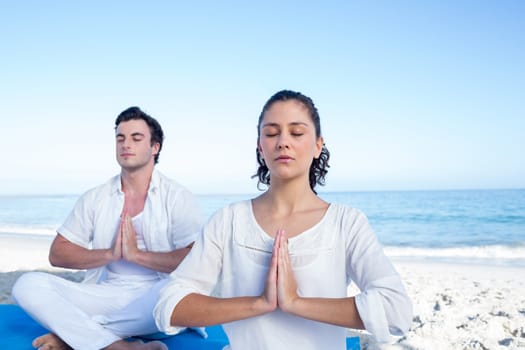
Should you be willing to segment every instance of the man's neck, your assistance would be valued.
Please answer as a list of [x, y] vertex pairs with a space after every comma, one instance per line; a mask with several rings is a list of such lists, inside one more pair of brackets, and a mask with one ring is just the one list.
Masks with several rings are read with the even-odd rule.
[[121, 183], [123, 192], [127, 194], [135, 194], [135, 195], [147, 193], [151, 179], [154, 168], [153, 166], [149, 167], [145, 167], [137, 169], [131, 171], [124, 169], [121, 170]]

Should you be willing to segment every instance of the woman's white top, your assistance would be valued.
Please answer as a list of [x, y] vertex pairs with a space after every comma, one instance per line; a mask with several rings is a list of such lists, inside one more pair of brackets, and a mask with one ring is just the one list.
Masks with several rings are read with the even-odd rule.
[[[398, 335], [407, 331], [412, 321], [412, 305], [398, 274], [384, 253], [364, 214], [356, 209], [338, 204], [331, 204], [322, 219], [314, 226], [289, 240], [289, 251], [300, 297], [342, 298], [347, 296], [347, 287], [353, 280], [362, 292], [356, 296], [356, 305], [367, 331], [375, 335], [379, 341], [388, 341], [391, 333]], [[260, 296], [264, 289], [274, 241], [257, 223], [252, 208], [251, 201], [242, 201], [228, 206], [218, 211], [205, 226], [190, 253], [171, 275], [169, 283], [162, 291], [154, 312], [157, 326], [166, 333], [175, 333], [179, 328], [170, 326], [171, 314], [178, 302], [190, 293], [211, 294], [224, 298], [243, 296]], [[258, 349], [288, 350], [293, 349], [346, 349], [346, 328], [305, 319], [276, 310], [268, 314], [223, 324], [233, 350]]]

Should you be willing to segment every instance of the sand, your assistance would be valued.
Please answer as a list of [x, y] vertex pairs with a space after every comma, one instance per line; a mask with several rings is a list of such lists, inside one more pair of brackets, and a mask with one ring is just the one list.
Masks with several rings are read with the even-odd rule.
[[[377, 345], [365, 332], [349, 332], [361, 336], [361, 349], [401, 349], [405, 350], [420, 349], [459, 349], [463, 350], [494, 349], [525, 349], [525, 268], [491, 265], [447, 263], [426, 261], [393, 261], [403, 279], [414, 304], [414, 315], [412, 327], [409, 333], [390, 344]], [[9, 296], [13, 283], [20, 274], [28, 270], [42, 270], [51, 272], [73, 280], [81, 280], [83, 273], [51, 267], [46, 259], [51, 239], [43, 237], [38, 239], [30, 239], [13, 236], [0, 235], [0, 303], [14, 303]]]
[[44, 236], [31, 236], [31, 238], [25, 238], [18, 235], [6, 235], [0, 234], [0, 304], [14, 303], [10, 296], [12, 287], [17, 278], [26, 271], [37, 270], [49, 272], [56, 274], [68, 279], [76, 281], [81, 281], [84, 275], [84, 271], [76, 271], [51, 267], [48, 261], [48, 253], [52, 238]]
[[[406, 285], [407, 290], [413, 301], [414, 315], [411, 331], [392, 345], [380, 347], [384, 349], [492, 349], [525, 349], [525, 268], [463, 264], [420, 262], [394, 262]], [[362, 337], [362, 349], [379, 349], [371, 340], [369, 345], [368, 337]]]

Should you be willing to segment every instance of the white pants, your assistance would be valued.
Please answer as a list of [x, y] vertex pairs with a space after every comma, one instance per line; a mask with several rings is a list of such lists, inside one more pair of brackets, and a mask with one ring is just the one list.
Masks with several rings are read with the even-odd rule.
[[96, 284], [85, 284], [69, 281], [51, 274], [39, 272], [28, 272], [20, 277], [14, 285], [12, 293], [14, 299], [27, 313], [44, 327], [58, 336], [70, 346], [76, 350], [89, 350], [101, 349], [117, 341], [130, 336], [146, 335], [158, 332], [152, 313], [154, 307], [158, 299], [159, 290], [165, 285], [168, 279], [147, 281], [114, 280]]

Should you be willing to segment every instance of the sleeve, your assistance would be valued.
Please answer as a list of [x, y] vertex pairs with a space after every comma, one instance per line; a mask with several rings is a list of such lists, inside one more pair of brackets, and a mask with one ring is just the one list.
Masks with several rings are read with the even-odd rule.
[[355, 298], [357, 309], [367, 331], [373, 334], [379, 342], [386, 342], [391, 340], [391, 335], [402, 335], [408, 331], [412, 322], [412, 304], [399, 275], [383, 251], [365, 215], [359, 212], [348, 223], [350, 233], [346, 247], [346, 261], [348, 278], [354, 281], [361, 291]]
[[216, 285], [222, 270], [223, 244], [224, 240], [222, 236], [224, 232], [224, 216], [219, 212], [212, 217], [202, 230], [190, 252], [176, 270], [170, 274], [169, 281], [165, 287], [161, 290], [159, 299], [153, 311], [156, 324], [159, 329], [168, 334], [175, 334], [185, 327], [177, 327], [171, 325], [171, 316], [177, 304], [188, 294], [195, 293], [206, 295], [210, 295]]
[[93, 210], [93, 202], [91, 198], [92, 192], [90, 191], [83, 194], [77, 201], [74, 207], [64, 222], [57, 230], [57, 232], [73, 243], [85, 248], [89, 248], [89, 245], [92, 240], [92, 236], [94, 227]]
[[186, 247], [195, 241], [204, 222], [202, 213], [195, 197], [191, 192], [183, 188], [177, 195], [174, 202], [171, 207], [173, 211], [173, 215], [171, 217], [171, 243], [175, 249], [178, 249]]

